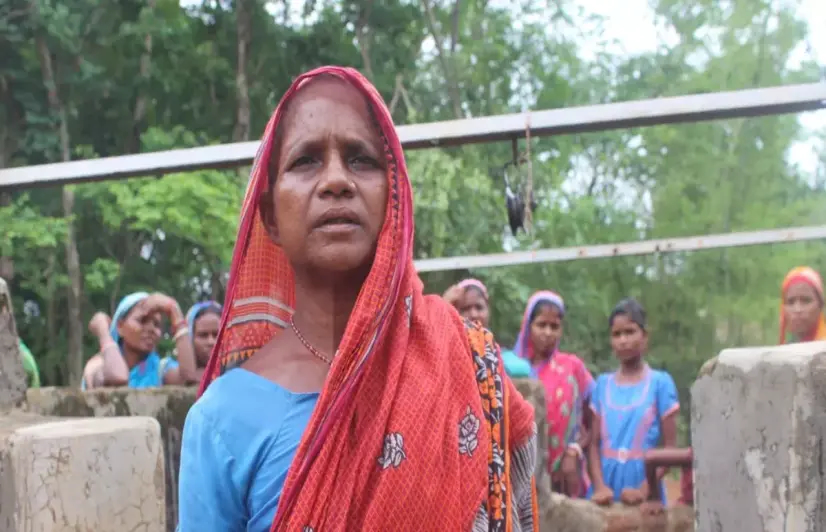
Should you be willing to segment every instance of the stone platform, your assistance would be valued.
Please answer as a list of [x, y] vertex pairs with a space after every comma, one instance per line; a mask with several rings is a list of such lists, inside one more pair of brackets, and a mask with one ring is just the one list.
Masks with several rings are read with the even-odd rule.
[[0, 530], [7, 532], [117, 532], [126, 530], [145, 532], [165, 532], [163, 455], [160, 442], [160, 427], [154, 419], [146, 417], [120, 417], [65, 420], [15, 413], [0, 417]]

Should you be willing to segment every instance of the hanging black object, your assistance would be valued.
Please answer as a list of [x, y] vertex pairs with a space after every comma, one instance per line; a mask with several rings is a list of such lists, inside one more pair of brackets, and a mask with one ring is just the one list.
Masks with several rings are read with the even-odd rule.
[[[518, 168], [522, 161], [516, 160], [508, 163], [501, 168], [504, 181], [506, 208], [508, 218], [508, 222], [513, 235], [516, 236], [520, 229], [526, 230], [525, 224], [527, 211], [525, 198], [526, 192], [524, 183], [520, 183], [518, 186], [511, 183], [510, 177], [508, 171], [510, 167]], [[537, 204], [532, 190], [531, 192], [530, 205], [531, 212], [535, 211]]]

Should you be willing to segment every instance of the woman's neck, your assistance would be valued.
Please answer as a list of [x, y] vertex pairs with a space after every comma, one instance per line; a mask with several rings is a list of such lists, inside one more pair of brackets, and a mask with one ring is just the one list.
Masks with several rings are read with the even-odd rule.
[[124, 344], [122, 347], [121, 351], [127, 366], [130, 370], [142, 362], [148, 357], [149, 353], [142, 353], [137, 351], [130, 348]]
[[295, 312], [293, 318], [298, 329], [311, 345], [322, 352], [332, 356], [337, 350], [342, 338], [359, 293], [363, 280], [357, 279], [333, 283], [320, 283], [296, 277]]
[[550, 360], [557, 351], [556, 347], [540, 352], [534, 350], [532, 362], [534, 366], [539, 366], [546, 363], [550, 361]]
[[639, 377], [644, 373], [646, 366], [641, 355], [639, 356], [621, 363], [618, 373], [625, 380], [632, 380]]

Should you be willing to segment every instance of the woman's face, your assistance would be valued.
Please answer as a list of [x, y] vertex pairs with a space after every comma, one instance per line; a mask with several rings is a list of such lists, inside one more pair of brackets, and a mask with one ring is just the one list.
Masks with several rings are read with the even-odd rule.
[[215, 312], [207, 311], [199, 316], [194, 322], [193, 331], [194, 335], [193, 342], [196, 358], [199, 367], [206, 366], [213, 348], [217, 340], [220, 322], [220, 318]]
[[157, 312], [152, 312], [141, 302], [131, 309], [119, 322], [117, 328], [124, 347], [140, 354], [144, 355], [154, 351], [161, 336], [161, 315]]
[[647, 334], [638, 324], [633, 321], [625, 314], [617, 314], [614, 318], [611, 325], [611, 346], [618, 359], [622, 362], [628, 361], [640, 357], [647, 347]]
[[290, 102], [280, 125], [282, 129], [273, 150], [274, 160], [270, 166], [271, 189], [262, 195], [261, 207], [262, 217], [273, 241], [281, 247], [293, 265], [328, 274], [344, 274], [359, 271], [366, 275], [372, 263], [385, 215], [388, 193], [387, 161], [382, 138], [374, 125], [367, 102], [356, 88], [335, 78], [318, 78], [299, 90]]
[[479, 323], [483, 327], [488, 327], [489, 321], [489, 308], [488, 303], [481, 291], [477, 288], [473, 287], [468, 287], [460, 299], [458, 307], [459, 314], [466, 319]]
[[530, 324], [530, 335], [535, 357], [543, 358], [551, 353], [558, 345], [562, 335], [563, 329], [563, 320], [558, 308], [553, 305], [547, 304], [540, 304], [540, 307]]
[[823, 304], [814, 288], [805, 282], [795, 282], [788, 287], [784, 296], [784, 305], [783, 310], [788, 329], [793, 335], [800, 337], [807, 337], [816, 329]]

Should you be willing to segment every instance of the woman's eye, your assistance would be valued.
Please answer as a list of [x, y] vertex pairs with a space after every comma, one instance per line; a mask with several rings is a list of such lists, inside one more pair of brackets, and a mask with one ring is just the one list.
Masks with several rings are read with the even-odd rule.
[[368, 156], [364, 155], [359, 155], [351, 158], [351, 164], [362, 166], [376, 167], [377, 165], [376, 161], [372, 158]]
[[314, 158], [308, 155], [298, 157], [291, 165], [291, 168], [295, 168], [312, 164], [315, 162]]

